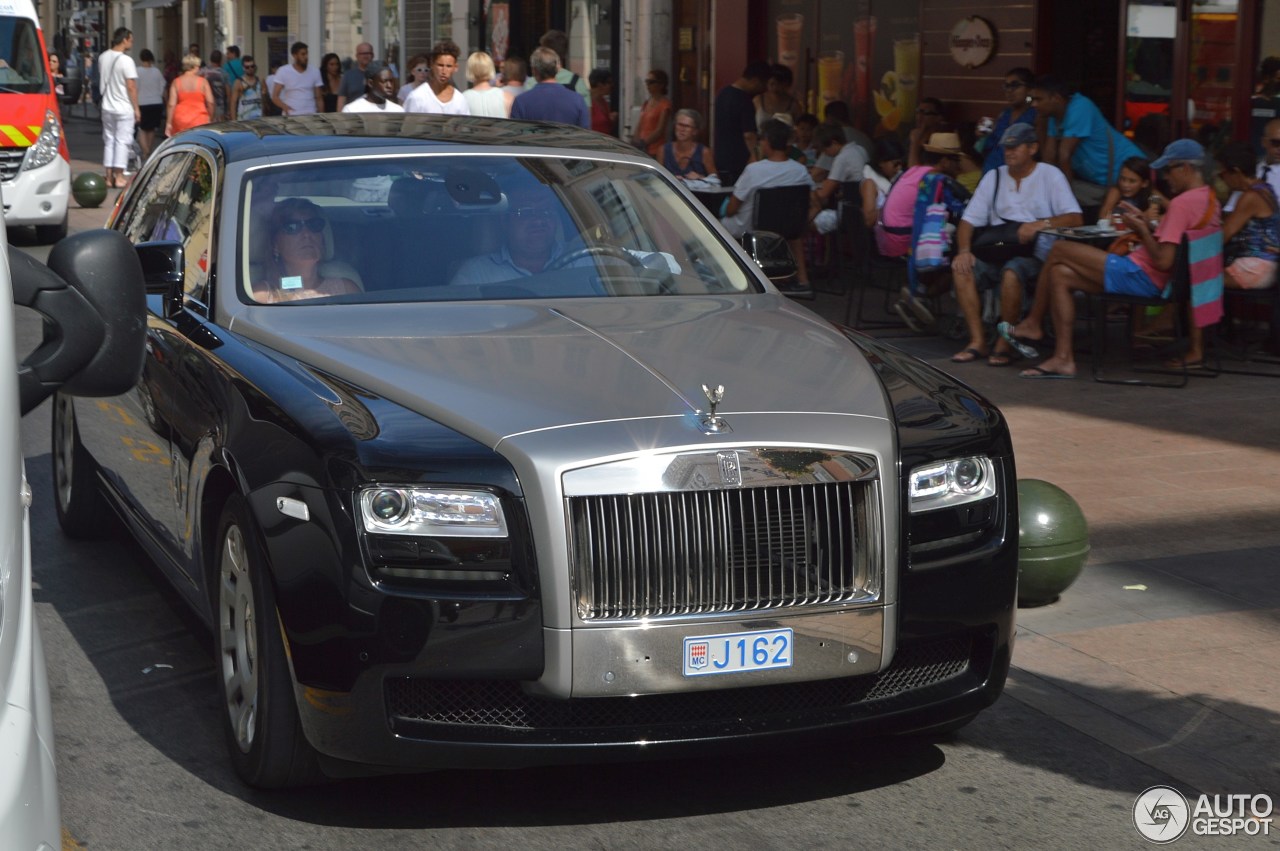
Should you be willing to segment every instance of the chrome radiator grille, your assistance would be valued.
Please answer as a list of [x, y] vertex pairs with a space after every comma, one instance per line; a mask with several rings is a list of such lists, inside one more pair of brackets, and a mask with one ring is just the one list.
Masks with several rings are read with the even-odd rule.
[[879, 594], [879, 513], [874, 480], [732, 489], [568, 498], [572, 568], [579, 616], [585, 620], [626, 619], [719, 613], [872, 600]]

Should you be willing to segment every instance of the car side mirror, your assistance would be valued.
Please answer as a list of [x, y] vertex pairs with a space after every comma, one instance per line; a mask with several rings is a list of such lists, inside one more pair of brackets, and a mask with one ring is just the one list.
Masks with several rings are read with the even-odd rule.
[[138, 381], [143, 365], [146, 328], [143, 274], [136, 252], [123, 234], [106, 229], [79, 233], [57, 243], [50, 253], [47, 267], [24, 252], [8, 247], [8, 261], [12, 274], [14, 303], [38, 312], [44, 318], [44, 336], [40, 345], [24, 359], [18, 370], [21, 411], [23, 416], [58, 389], [79, 396], [110, 396], [125, 393]]
[[776, 233], [768, 231], [755, 231], [745, 233], [740, 240], [743, 247], [761, 269], [771, 282], [783, 281], [796, 276], [798, 272], [797, 264], [786, 239]]
[[157, 241], [138, 244], [135, 249], [141, 265], [147, 295], [163, 295], [164, 315], [171, 318], [181, 309], [184, 286], [184, 251], [181, 243], [174, 241]]

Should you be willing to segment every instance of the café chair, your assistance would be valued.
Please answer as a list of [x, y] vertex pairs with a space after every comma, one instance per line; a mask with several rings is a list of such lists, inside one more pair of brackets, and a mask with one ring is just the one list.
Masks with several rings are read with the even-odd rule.
[[[1226, 365], [1231, 363], [1280, 366], [1280, 282], [1265, 289], [1224, 289], [1224, 319], [1221, 333], [1214, 339], [1215, 351], [1224, 359], [1218, 370], [1224, 373], [1268, 377], [1280, 377], [1280, 370], [1262, 370]], [[1249, 340], [1247, 324], [1255, 320], [1261, 314], [1266, 315], [1265, 332], [1258, 338]], [[1233, 339], [1227, 340], [1221, 338], [1229, 335]]]
[[[807, 184], [760, 188], [756, 193], [752, 226], [752, 231], [768, 231], [776, 233], [783, 237], [798, 258], [804, 250], [803, 238], [808, 228], [811, 189]], [[787, 294], [802, 298], [813, 298], [812, 290], [790, 292], [784, 289]]]
[[906, 328], [900, 320], [868, 320], [864, 315], [867, 290], [876, 288], [876, 280], [884, 280], [882, 312], [891, 317], [891, 300], [908, 282], [907, 258], [891, 258], [881, 255], [876, 246], [873, 229], [867, 226], [861, 208], [860, 182], [842, 183], [838, 235], [842, 243], [841, 256], [842, 262], [847, 249], [848, 265], [841, 264], [841, 275], [847, 276], [845, 325], [860, 329], [869, 328]]
[[[1171, 292], [1168, 299], [1160, 296], [1147, 297], [1104, 292], [1087, 294], [1091, 317], [1092, 336], [1091, 369], [1093, 380], [1100, 383], [1157, 387], [1182, 388], [1188, 384], [1190, 373], [1183, 358], [1180, 370], [1135, 366], [1131, 368], [1131, 372], [1172, 376], [1171, 380], [1147, 379], [1136, 376], [1116, 377], [1107, 371], [1108, 359], [1108, 307], [1115, 305], [1127, 306], [1132, 313], [1149, 307], [1166, 308], [1174, 311], [1172, 352], [1179, 354], [1185, 352], [1189, 342], [1188, 330], [1191, 320], [1191, 276], [1188, 241], [1185, 235], [1177, 250], [1171, 277]], [[1128, 359], [1131, 363], [1135, 360], [1132, 342], [1132, 321], [1124, 324]]]

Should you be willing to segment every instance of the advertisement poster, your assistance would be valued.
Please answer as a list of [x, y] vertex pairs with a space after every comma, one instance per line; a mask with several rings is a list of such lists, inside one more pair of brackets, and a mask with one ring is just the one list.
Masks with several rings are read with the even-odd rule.
[[851, 105], [854, 124], [874, 135], [907, 130], [914, 124], [920, 78], [920, 44], [917, 16], [909, 6], [906, 14], [902, 3], [879, 0], [773, 0], [769, 4], [769, 60], [792, 67], [795, 82], [792, 93], [804, 103], [807, 110], [823, 118], [826, 104], [839, 99]]

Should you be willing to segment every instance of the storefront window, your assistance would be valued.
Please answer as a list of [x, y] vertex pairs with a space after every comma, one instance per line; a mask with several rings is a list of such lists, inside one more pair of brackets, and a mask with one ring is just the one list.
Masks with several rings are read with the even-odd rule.
[[1188, 96], [1188, 116], [1192, 135], [1215, 147], [1229, 139], [1232, 121], [1231, 106], [1237, 79], [1237, 44], [1238, 0], [1216, 0], [1212, 3], [1196, 3], [1192, 9], [1189, 53], [1190, 69]]

